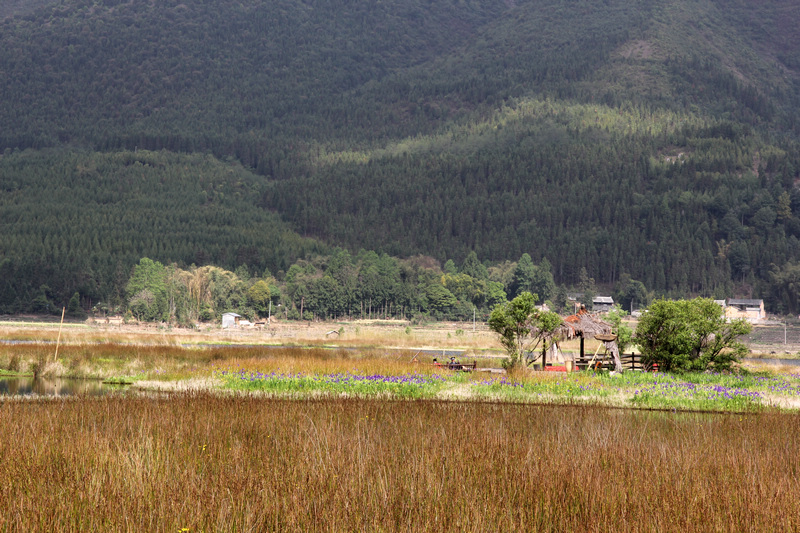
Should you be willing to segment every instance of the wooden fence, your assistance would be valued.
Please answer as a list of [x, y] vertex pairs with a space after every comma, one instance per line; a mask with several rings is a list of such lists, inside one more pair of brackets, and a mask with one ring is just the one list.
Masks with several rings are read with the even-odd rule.
[[[644, 371], [657, 371], [657, 366], [646, 366], [642, 363], [641, 354], [629, 353], [631, 354], [620, 354], [620, 358], [623, 370]], [[601, 367], [614, 369], [613, 360], [610, 355], [606, 355], [597, 357], [592, 364], [593, 365], [600, 363]], [[579, 356], [575, 360], [575, 365], [577, 369], [583, 370], [587, 369], [592, 361], [592, 357], [587, 355], [582, 360]]]

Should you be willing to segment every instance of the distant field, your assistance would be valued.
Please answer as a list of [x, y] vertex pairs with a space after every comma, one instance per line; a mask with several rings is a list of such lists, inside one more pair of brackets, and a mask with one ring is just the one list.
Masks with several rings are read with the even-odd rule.
[[0, 328], [12, 328], [16, 327], [23, 328], [37, 327], [46, 328], [57, 328], [61, 327], [65, 328], [90, 329], [89, 325], [84, 323], [66, 322], [62, 324], [48, 320], [25, 321], [21, 320], [4, 320], [0, 322]]
[[[274, 320], [270, 326], [261, 328], [245, 328], [224, 330], [213, 324], [194, 329], [176, 328], [155, 324], [130, 324], [112, 325], [101, 322], [65, 322], [62, 343], [113, 342], [152, 344], [270, 344], [421, 348], [432, 349], [454, 349], [484, 355], [502, 355], [502, 349], [496, 335], [491, 332], [485, 323], [459, 322], [442, 322], [419, 325], [413, 325], [406, 321], [394, 320], [361, 320], [333, 322], [295, 322]], [[800, 354], [800, 324], [788, 324], [784, 341], [784, 327], [780, 325], [757, 325], [744, 341], [755, 355], [786, 357]], [[33, 320], [8, 319], [0, 321], [0, 340], [57, 340], [58, 320]], [[578, 351], [578, 342], [562, 343], [562, 350]], [[585, 349], [592, 351], [596, 349], [595, 342], [589, 341]], [[636, 321], [630, 320], [630, 326], [635, 329]]]
[[[337, 330], [327, 323], [309, 328], [287, 328], [273, 337], [263, 332], [180, 332], [141, 328], [95, 328], [85, 331], [64, 331], [56, 354], [55, 330], [15, 328], [0, 345], [0, 377], [76, 378], [128, 383], [133, 391], [179, 391], [188, 389], [295, 399], [353, 397], [365, 398], [491, 401], [536, 404], [583, 404], [649, 409], [737, 412], [800, 408], [800, 376], [798, 367], [769, 361], [748, 361], [745, 366], [756, 374], [728, 375], [699, 374], [683, 376], [626, 372], [620, 376], [589, 372], [528, 372], [521, 370], [507, 375], [501, 367], [502, 352], [485, 349], [493, 339], [483, 337], [487, 331], [465, 332], [453, 324], [406, 330], [403, 326], [343, 325]], [[476, 371], [462, 374], [434, 364], [434, 358], [447, 362], [451, 356], [477, 366]], [[296, 333], [302, 329], [303, 337], [280, 337]]]
[[800, 354], [800, 327], [796, 324], [790, 324], [785, 327], [781, 325], [755, 326], [750, 334], [745, 338], [745, 343], [749, 345], [752, 352], [777, 355], [784, 357], [788, 355], [797, 356]]
[[[106, 324], [102, 321], [66, 322], [61, 339], [64, 343], [80, 344], [101, 342], [122, 343], [159, 344], [269, 344], [423, 348], [430, 349], [451, 349], [502, 352], [496, 336], [483, 323], [459, 322], [441, 322], [419, 325], [397, 320], [357, 320], [346, 322], [294, 322], [273, 320], [272, 324], [263, 327], [222, 329], [216, 324], [203, 325], [197, 329], [179, 328], [156, 324]], [[0, 340], [29, 340], [54, 341], [58, 338], [58, 320], [27, 320], [0, 320]]]

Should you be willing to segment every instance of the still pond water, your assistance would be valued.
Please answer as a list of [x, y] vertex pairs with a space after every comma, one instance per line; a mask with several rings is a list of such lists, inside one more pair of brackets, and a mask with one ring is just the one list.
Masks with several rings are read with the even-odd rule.
[[53, 378], [51, 379], [35, 378], [24, 376], [22, 377], [0, 377], [0, 396], [29, 396], [33, 395], [44, 396], [100, 395], [122, 391], [124, 387], [112, 385], [104, 385], [100, 380], [70, 379]]

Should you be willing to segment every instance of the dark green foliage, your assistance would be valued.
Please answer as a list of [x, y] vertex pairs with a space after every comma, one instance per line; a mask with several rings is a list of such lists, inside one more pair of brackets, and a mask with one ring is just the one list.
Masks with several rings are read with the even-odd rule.
[[65, 311], [65, 315], [70, 318], [85, 319], [88, 315], [81, 305], [80, 300], [80, 295], [76, 291], [70, 299], [67, 306]]
[[37, 296], [31, 301], [31, 312], [39, 314], [56, 314], [56, 308], [51, 300], [51, 289], [46, 285], [40, 285]]
[[727, 321], [720, 306], [710, 299], [697, 298], [693, 300], [682, 300], [678, 301], [658, 300], [651, 304], [640, 320], [635, 333], [634, 342], [640, 347], [644, 364], [657, 364], [661, 371], [705, 371], [710, 369], [716, 371], [730, 370], [733, 364], [747, 354], [747, 347], [737, 339], [751, 331], [751, 325], [743, 319]]
[[773, 264], [770, 274], [775, 301], [778, 312], [787, 313], [795, 315], [800, 311], [800, 263], [792, 261], [785, 264], [780, 268]]
[[[181, 267], [214, 264], [249, 277], [268, 268], [280, 278], [299, 257], [314, 267], [288, 275], [284, 309], [313, 309], [317, 317], [414, 311], [455, 317], [526, 290], [553, 299], [556, 283], [592, 294], [617, 286], [624, 304], [642, 299], [645, 287], [659, 295], [765, 295], [787, 312], [798, 306], [780, 271], [800, 258], [800, 144], [800, 68], [799, 7], [786, 2], [613, 0], [580, 2], [470, 0], [456, 4], [418, 1], [334, 2], [90, 2], [70, 0], [56, 4], [11, 2], [1, 9], [0, 37], [0, 312], [54, 312], [77, 290], [86, 306], [120, 304], [132, 266], [143, 256]], [[446, 262], [448, 278], [450, 297], [431, 286], [433, 276], [393, 259], [421, 254]], [[493, 278], [487, 265], [527, 254], [513, 280]], [[312, 259], [329, 250], [306, 236], [364, 254]], [[184, 295], [171, 291], [157, 313], [172, 319]], [[222, 310], [196, 305], [189, 315], [214, 315]], [[245, 306], [262, 313], [263, 294]], [[225, 305], [241, 305], [241, 293]]]
[[632, 279], [628, 274], [623, 274], [617, 284], [615, 289], [614, 298], [615, 302], [620, 306], [621, 310], [630, 313], [635, 310], [644, 308], [650, 303], [650, 296], [642, 282]]
[[488, 280], [488, 268], [480, 262], [475, 251], [470, 251], [461, 267], [460, 272], [478, 280]]
[[[324, 248], [291, 232], [279, 218], [253, 205], [261, 189], [256, 177], [238, 165], [223, 164], [209, 156], [137, 151], [108, 154], [57, 151], [25, 152], [0, 157], [0, 314], [30, 310], [45, 314], [61, 307], [77, 289], [90, 308], [98, 301], [120, 304], [132, 267], [143, 255], [182, 265], [216, 263], [233, 269], [244, 263], [257, 268], [285, 269], [298, 257]], [[159, 306], [159, 314], [167, 310], [166, 306]]]
[[458, 302], [454, 295], [446, 288], [438, 284], [429, 284], [426, 288], [425, 294], [430, 307], [434, 311], [441, 313], [445, 313], [451, 308], [455, 306]]

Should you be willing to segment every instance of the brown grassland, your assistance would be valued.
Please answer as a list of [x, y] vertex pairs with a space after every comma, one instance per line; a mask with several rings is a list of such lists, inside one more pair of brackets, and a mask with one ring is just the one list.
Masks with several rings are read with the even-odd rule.
[[[60, 337], [65, 344], [100, 343], [113, 343], [163, 345], [216, 343], [247, 344], [312, 345], [329, 344], [348, 347], [373, 347], [456, 348], [466, 350], [499, 352], [501, 348], [496, 337], [485, 324], [446, 322], [421, 325], [410, 325], [407, 321], [391, 320], [356, 320], [348, 322], [309, 322], [303, 323], [274, 321], [270, 326], [262, 328], [242, 328], [223, 330], [216, 326], [207, 326], [195, 329], [160, 327], [152, 324], [106, 325], [100, 322], [66, 323]], [[0, 321], [0, 338], [12, 340], [57, 341], [59, 328], [58, 322], [18, 321]]]
[[[480, 366], [499, 366], [500, 345], [485, 325], [478, 325], [473, 332], [471, 324], [443, 323], [411, 327], [400, 321], [355, 321], [351, 323], [310, 323], [306, 325], [275, 323], [270, 328], [223, 330], [216, 327], [199, 330], [161, 328], [145, 325], [110, 326], [76, 323], [67, 325], [59, 336], [58, 323], [24, 322], [0, 322], [0, 340], [23, 342], [19, 344], [0, 343], [0, 369], [17, 368], [20, 373], [31, 373], [38, 364], [42, 376], [108, 379], [121, 376], [137, 376], [141, 379], [170, 380], [209, 377], [216, 368], [244, 368], [263, 371], [322, 373], [349, 371], [357, 364], [361, 372], [402, 373], [419, 371], [422, 365], [410, 363], [419, 350], [458, 350], [465, 353], [465, 359], [478, 360]], [[54, 344], [58, 338], [60, 345], [56, 362]], [[431, 356], [428, 352], [421, 360], [430, 363]]]
[[[292, 399], [218, 391], [0, 400], [0, 531], [759, 531], [800, 531], [800, 417], [771, 409], [752, 414], [712, 414], [627, 410], [594, 405], [539, 405], [493, 401], [396, 400], [355, 398]], [[268, 332], [167, 332], [153, 328], [64, 328], [57, 362], [52, 361], [57, 330], [51, 325], [0, 326], [0, 339], [46, 342], [0, 345], [0, 368], [18, 365], [23, 372], [42, 364], [50, 374], [90, 377], [138, 376], [146, 382], [210, 379], [219, 368], [312, 373], [343, 372], [357, 367], [363, 373], [403, 374], [431, 366], [410, 361], [419, 348], [461, 348], [479, 359], [479, 366], [492, 366], [497, 342], [484, 331], [460, 331], [458, 324], [408, 330], [403, 326], [348, 325], [332, 340], [329, 332], [339, 324]], [[226, 344], [296, 343], [280, 348]], [[201, 349], [184, 345], [221, 344]]]
[[110, 397], [49, 401], [4, 401], [0, 408], [0, 531], [695, 531], [792, 531], [800, 528], [800, 440], [800, 417], [776, 414], [716, 415], [639, 412], [593, 407], [553, 407], [466, 402], [353, 400], [296, 401], [202, 394], [185, 394], [159, 397]]

